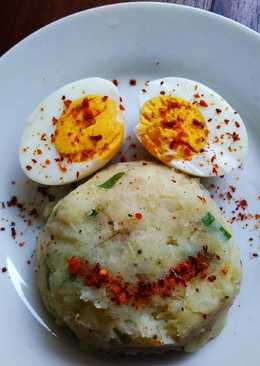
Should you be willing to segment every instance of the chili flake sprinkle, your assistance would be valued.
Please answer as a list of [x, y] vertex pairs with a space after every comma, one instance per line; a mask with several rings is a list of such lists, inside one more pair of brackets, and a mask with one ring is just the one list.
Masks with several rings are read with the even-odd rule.
[[[142, 276], [133, 283], [126, 282], [121, 274], [111, 275], [107, 269], [102, 267], [99, 263], [92, 265], [87, 261], [82, 258], [75, 256], [68, 258], [68, 272], [80, 278], [86, 286], [97, 288], [104, 288], [111, 301], [118, 305], [126, 304], [130, 304], [135, 307], [149, 303], [154, 296], [169, 297], [176, 288], [178, 286], [187, 287], [187, 282], [200, 275], [201, 278], [207, 278], [206, 272], [209, 266], [209, 257], [203, 250], [195, 256], [189, 256], [187, 260], [181, 262], [174, 267], [170, 268], [168, 272], [164, 277], [154, 281], [150, 281]], [[211, 280], [215, 282], [215, 276], [210, 276]]]
[[134, 214], [134, 215], [137, 220], [141, 220], [143, 217], [142, 213], [138, 212]]
[[135, 86], [137, 83], [138, 82], [134, 79], [130, 79], [129, 82], [130, 86]]
[[208, 107], [208, 105], [206, 101], [204, 100], [200, 100], [199, 103], [200, 106], [203, 107]]

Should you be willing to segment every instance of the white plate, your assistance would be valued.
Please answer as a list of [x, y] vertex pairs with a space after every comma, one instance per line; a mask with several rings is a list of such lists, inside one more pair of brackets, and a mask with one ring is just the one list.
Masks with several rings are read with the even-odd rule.
[[[38, 103], [47, 95], [62, 85], [81, 78], [96, 76], [119, 80], [119, 86], [127, 108], [127, 131], [130, 135], [137, 118], [137, 96], [141, 81], [172, 75], [199, 80], [219, 92], [239, 111], [247, 126], [249, 135], [249, 153], [244, 169], [217, 181], [221, 191], [226, 191], [229, 183], [238, 187], [234, 195], [236, 199], [245, 198], [248, 202], [247, 212], [260, 214], [260, 163], [260, 35], [236, 23], [219, 16], [191, 8], [157, 3], [131, 3], [100, 8], [76, 14], [56, 22], [35, 33], [12, 49], [0, 59], [0, 82], [1, 139], [0, 148], [1, 174], [0, 201], [6, 201], [15, 193], [21, 201], [30, 201], [36, 190], [36, 185], [27, 182], [18, 165], [18, 145], [26, 118]], [[35, 247], [36, 221], [28, 227], [19, 216], [19, 210], [15, 208], [0, 209], [0, 227], [5, 226], [7, 231], [0, 231], [1, 248], [0, 255], [0, 266], [8, 265], [8, 273], [0, 273], [0, 325], [1, 365], [39, 366], [80, 365], [115, 365], [114, 359], [83, 354], [79, 351], [73, 341], [63, 340], [57, 334], [54, 326], [41, 307], [35, 287], [33, 266], [26, 263]], [[260, 319], [259, 315], [260, 299], [259, 281], [260, 275], [260, 257], [252, 257], [250, 253], [259, 252], [259, 229], [254, 228], [256, 221], [252, 219], [247, 221], [234, 223], [235, 236], [240, 247], [244, 270], [244, 276], [241, 292], [232, 308], [226, 327], [219, 337], [194, 354], [170, 354], [158, 357], [116, 360], [125, 364], [141, 365], [218, 365], [255, 366], [260, 365]], [[230, 217], [235, 204], [233, 200], [230, 204], [218, 198], [219, 205], [226, 207], [226, 216]], [[17, 237], [15, 241], [10, 237], [10, 221], [16, 222]], [[129, 86], [129, 78], [137, 79], [137, 86]], [[21, 248], [17, 243], [26, 240], [26, 245]], [[251, 237], [255, 240], [248, 242]]]

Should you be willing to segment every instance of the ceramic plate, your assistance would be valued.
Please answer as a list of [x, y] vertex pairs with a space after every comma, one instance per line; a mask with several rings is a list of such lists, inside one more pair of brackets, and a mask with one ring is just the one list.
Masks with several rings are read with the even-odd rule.
[[[0, 60], [0, 103], [1, 119], [0, 150], [1, 172], [0, 201], [4, 203], [0, 209], [0, 266], [4, 272], [0, 273], [0, 324], [1, 364], [26, 366], [95, 365], [113, 365], [117, 362], [127, 365], [206, 365], [217, 366], [221, 365], [256, 366], [260, 364], [260, 319], [259, 315], [260, 297], [259, 282], [260, 274], [260, 223], [258, 218], [260, 213], [260, 81], [260, 35], [234, 22], [213, 14], [187, 7], [155, 3], [129, 3], [99, 8], [76, 14], [53, 23], [33, 34], [5, 54]], [[226, 327], [219, 337], [211, 341], [199, 351], [193, 354], [167, 354], [162, 356], [125, 358], [116, 361], [109, 357], [86, 354], [80, 351], [73, 337], [61, 335], [40, 305], [37, 291], [35, 286], [34, 253], [37, 232], [42, 223], [31, 208], [51, 199], [53, 192], [38, 191], [37, 185], [27, 180], [21, 171], [18, 161], [19, 140], [27, 117], [37, 104], [47, 95], [61, 86], [75, 80], [93, 76], [98, 76], [118, 80], [120, 91], [125, 103], [127, 122], [127, 136], [132, 136], [137, 119], [137, 98], [139, 90], [145, 80], [168, 76], [179, 76], [201, 81], [221, 94], [238, 110], [246, 124], [249, 136], [249, 153], [243, 168], [225, 177], [204, 182], [225, 212], [227, 218], [234, 218], [233, 226], [235, 237], [240, 248], [243, 265], [243, 281], [241, 291], [230, 312]], [[135, 140], [126, 139], [122, 154], [129, 159], [139, 159], [144, 157], [144, 150], [130, 146]], [[137, 81], [135, 86], [128, 85], [131, 78]], [[9, 201], [12, 196], [17, 196], [20, 209], [15, 200]], [[235, 186], [235, 192], [229, 186]], [[62, 195], [66, 189], [60, 189]]]

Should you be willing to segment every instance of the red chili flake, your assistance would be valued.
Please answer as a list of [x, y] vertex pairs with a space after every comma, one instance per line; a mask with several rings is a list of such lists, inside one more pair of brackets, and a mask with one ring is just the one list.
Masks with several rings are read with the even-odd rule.
[[24, 247], [25, 243], [26, 242], [23, 241], [19, 242], [19, 247]]
[[47, 134], [45, 133], [44, 132], [41, 136], [41, 141], [47, 141]]
[[216, 175], [218, 174], [218, 165], [214, 165], [212, 169], [212, 173]]
[[27, 225], [30, 226], [32, 225], [32, 220], [30, 219], [27, 220]]
[[78, 170], [76, 173], [76, 179], [79, 179], [79, 176], [80, 174]]
[[239, 134], [238, 134], [234, 132], [233, 131], [232, 136], [233, 141], [239, 141], [240, 139], [240, 138]]
[[233, 139], [234, 142], [237, 141], [241, 140], [240, 139], [239, 133], [238, 135], [236, 132], [231, 133], [227, 132], [226, 135]]
[[194, 93], [194, 98], [200, 98], [200, 96], [201, 98], [200, 93], [196, 93], [195, 95]]
[[12, 226], [11, 229], [11, 235], [14, 240], [16, 239], [16, 231], [15, 227]]
[[199, 103], [200, 106], [203, 107], [208, 107], [208, 105], [206, 101], [204, 100], [200, 100]]
[[216, 108], [216, 113], [218, 114], [222, 113], [222, 110], [218, 108]]
[[70, 108], [68, 107], [71, 105], [72, 101], [69, 99], [65, 99], [67, 100], [63, 100], [65, 101], [63, 102], [66, 108]]
[[98, 142], [99, 141], [103, 138], [101, 134], [97, 135], [89, 136], [90, 140], [95, 141], [93, 142]]
[[32, 166], [28, 165], [26, 165], [26, 170], [30, 171], [31, 169], [32, 171]]
[[214, 275], [212, 275], [208, 277], [208, 281], [210, 282], [214, 282], [216, 280], [216, 276]]
[[161, 90], [160, 93], [160, 95], [165, 95], [165, 91]]
[[55, 125], [57, 125], [55, 124], [59, 121], [58, 120], [56, 117], [52, 117], [52, 124]]
[[221, 128], [221, 125], [217, 125], [216, 128], [219, 129]]
[[117, 79], [113, 79], [112, 82], [115, 86], [119, 86], [117, 85], [119, 84]]
[[229, 124], [230, 120], [228, 119], [224, 119], [224, 122], [226, 125]]
[[108, 98], [108, 96], [103, 96], [102, 99], [103, 102], [106, 102]]
[[36, 159], [32, 159], [32, 163], [35, 164], [37, 163], [37, 160]]
[[192, 124], [197, 127], [202, 128], [204, 127], [204, 123], [196, 119], [193, 119]]
[[36, 149], [36, 151], [37, 155], [41, 155], [42, 154], [42, 150], [40, 149]]
[[17, 206], [18, 200], [16, 196], [12, 196], [10, 200], [8, 201], [7, 202], [7, 207], [15, 207]]
[[232, 192], [234, 193], [236, 190], [236, 188], [234, 186], [230, 185], [229, 187]]
[[253, 258], [254, 257], [258, 257], [258, 254], [254, 252], [255, 253], [252, 253]]
[[260, 219], [260, 214], [255, 214], [255, 219]]
[[229, 192], [227, 192], [226, 195], [228, 200], [231, 200], [233, 197], [231, 193]]
[[148, 165], [148, 163], [146, 162], [142, 162], [143, 167], [144, 166]]
[[130, 147], [132, 148], [136, 148], [138, 146], [135, 144], [131, 144]]
[[45, 162], [46, 165], [49, 165], [51, 163], [49, 159], [46, 159]]
[[129, 83], [131, 86], [135, 86], [137, 83], [135, 79], [131, 79], [130, 78]]
[[240, 126], [239, 122], [236, 121], [235, 124], [237, 128], [240, 128]]
[[137, 220], [141, 220], [143, 217], [144, 216], [140, 213], [138, 212], [134, 214], [134, 215]]
[[209, 117], [208, 122], [211, 122], [212, 120], [212, 118], [210, 118]]
[[6, 267], [2, 267], [1, 270], [2, 274], [3, 273], [7, 272], [7, 268]]
[[248, 204], [246, 200], [244, 199], [239, 200], [241, 201], [236, 201], [237, 205], [236, 210], [239, 210], [237, 209], [242, 208], [243, 210], [247, 209], [245, 208], [248, 207]]
[[71, 257], [68, 261], [68, 269], [69, 273], [73, 274], [77, 274], [81, 268], [82, 264], [82, 262], [80, 258], [76, 257]]
[[212, 164], [216, 159], [216, 155], [215, 155], [213, 156], [212, 156], [211, 160]]
[[122, 112], [123, 111], [125, 110], [124, 106], [121, 104], [120, 103], [119, 108]]
[[121, 155], [120, 158], [121, 163], [122, 162], [126, 162], [127, 160], [127, 159], [125, 155]]

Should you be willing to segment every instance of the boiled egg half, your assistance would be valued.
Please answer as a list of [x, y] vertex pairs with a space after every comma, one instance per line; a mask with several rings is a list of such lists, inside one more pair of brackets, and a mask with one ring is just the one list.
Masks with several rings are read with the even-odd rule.
[[208, 87], [199, 82], [187, 79], [174, 77], [168, 77], [144, 83], [145, 84], [140, 93], [140, 115], [139, 122], [136, 128], [136, 134], [139, 140], [150, 153], [164, 163], [191, 175], [202, 177], [207, 177], [223, 175], [240, 166], [244, 159], [248, 146], [248, 140], [245, 126], [240, 116], [228, 103], [224, 98]]
[[60, 88], [38, 105], [28, 119], [21, 141], [19, 156], [22, 169], [30, 179], [39, 183], [49, 185], [60, 185], [79, 180], [95, 172], [103, 166], [117, 153], [124, 138], [124, 111], [117, 87], [110, 81], [99, 78], [88, 78], [71, 83]]

